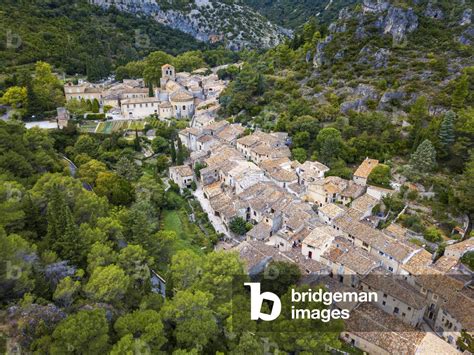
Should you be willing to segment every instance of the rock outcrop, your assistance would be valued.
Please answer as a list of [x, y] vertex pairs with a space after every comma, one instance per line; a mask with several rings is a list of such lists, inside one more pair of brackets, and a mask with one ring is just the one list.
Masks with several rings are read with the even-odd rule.
[[151, 16], [158, 22], [162, 24], [189, 34], [201, 41], [214, 43], [221, 42], [231, 49], [256, 48], [266, 48], [273, 47], [292, 34], [292, 32], [274, 24], [245, 5], [225, 2], [204, 0], [191, 0], [188, 5], [173, 6], [173, 2], [165, 8], [159, 5], [156, 0], [124, 0], [112, 2], [105, 0], [90, 0], [91, 3], [105, 8], [115, 6], [118, 10], [135, 14]]

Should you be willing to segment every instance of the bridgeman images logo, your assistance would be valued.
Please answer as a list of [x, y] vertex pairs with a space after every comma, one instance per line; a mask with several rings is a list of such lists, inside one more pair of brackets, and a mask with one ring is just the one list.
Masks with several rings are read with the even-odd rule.
[[[333, 319], [348, 319], [350, 314], [349, 310], [332, 308], [331, 306], [338, 303], [350, 303], [377, 302], [379, 295], [375, 292], [328, 292], [320, 288], [314, 291], [310, 289], [302, 292], [291, 288], [291, 319], [318, 319], [324, 322], [328, 322]], [[280, 315], [282, 310], [282, 302], [278, 295], [271, 292], [267, 292], [261, 293], [261, 283], [244, 283], [244, 286], [250, 287], [250, 296], [251, 300], [250, 311], [250, 316], [251, 320], [275, 321]], [[298, 308], [293, 304], [302, 303], [306, 304], [309, 302], [321, 303], [328, 307], [327, 309], [316, 309]], [[269, 314], [261, 312], [264, 301], [272, 302], [271, 313]]]
[[[251, 320], [255, 320], [272, 321], [278, 318], [281, 312], [281, 301], [279, 297], [275, 294], [271, 292], [265, 292], [261, 295], [261, 287], [260, 283], [245, 283], [244, 285], [250, 287], [251, 295]], [[262, 313], [261, 310], [264, 300], [272, 301], [273, 303], [271, 314]]]

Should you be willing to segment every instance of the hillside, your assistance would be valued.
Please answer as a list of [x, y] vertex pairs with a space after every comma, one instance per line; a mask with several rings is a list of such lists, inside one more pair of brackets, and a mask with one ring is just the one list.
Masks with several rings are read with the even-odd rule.
[[[288, 132], [293, 140], [294, 157], [300, 160], [317, 159], [332, 167], [332, 174], [347, 176], [351, 172], [346, 168], [368, 156], [384, 161], [396, 161], [404, 165], [422, 141], [428, 138], [436, 148], [441, 167], [448, 173], [461, 173], [473, 147], [472, 127], [473, 123], [474, 81], [473, 41], [474, 27], [471, 23], [472, 9], [465, 3], [439, 2], [435, 5], [426, 2], [392, 1], [365, 1], [353, 11], [342, 10], [337, 19], [329, 27], [327, 33], [313, 23], [305, 25], [288, 45], [281, 45], [254, 59], [244, 68], [221, 98], [224, 114], [253, 127]], [[319, 131], [327, 127], [335, 128], [345, 144], [323, 151], [316, 140]], [[456, 118], [454, 122], [444, 118], [449, 109], [455, 112]], [[446, 134], [454, 144], [446, 143]]]
[[312, 17], [316, 17], [321, 23], [329, 23], [336, 19], [340, 10], [345, 7], [354, 4], [358, 0], [243, 0], [244, 3], [258, 11], [270, 20], [284, 27], [291, 28], [297, 28], [303, 23], [307, 21]]
[[[138, 15], [145, 14], [153, 17], [156, 21], [189, 34], [201, 41], [215, 43], [224, 43], [227, 48], [235, 49], [252, 48], [269, 48], [281, 42], [291, 32], [272, 23], [249, 7], [236, 1], [200, 0], [187, 1], [175, 0], [151, 0], [147, 1], [129, 0], [112, 5], [123, 11], [131, 12]], [[94, 4], [108, 8], [111, 3], [105, 0], [91, 0]]]
[[197, 41], [191, 36], [144, 18], [129, 16], [112, 9], [107, 11], [95, 6], [89, 5], [86, 0], [69, 1], [65, 0], [50, 0], [26, 1], [4, 0], [0, 12], [0, 72], [14, 71], [19, 67], [35, 63], [40, 60], [48, 62], [70, 74], [89, 74], [90, 79], [97, 79], [109, 74], [115, 66], [124, 64], [130, 61], [140, 59], [153, 51], [162, 50], [172, 54], [178, 54], [184, 51], [203, 48], [204, 44]]

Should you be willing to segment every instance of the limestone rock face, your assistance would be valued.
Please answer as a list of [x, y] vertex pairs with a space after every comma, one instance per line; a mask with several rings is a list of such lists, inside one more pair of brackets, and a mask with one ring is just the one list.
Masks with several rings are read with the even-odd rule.
[[316, 67], [329, 63], [329, 59], [324, 55], [324, 50], [327, 45], [332, 41], [333, 37], [334, 36], [330, 35], [325, 38], [325, 39], [318, 43], [317, 48], [316, 46], [316, 51], [313, 62]]
[[440, 20], [441, 20], [444, 18], [444, 14], [442, 10], [436, 7], [430, 2], [427, 7], [424, 13], [424, 15], [433, 19]]
[[382, 24], [384, 33], [392, 35], [394, 41], [400, 42], [404, 41], [408, 33], [415, 31], [418, 27], [418, 18], [414, 11], [410, 8], [406, 10], [396, 7], [390, 7], [387, 14], [383, 20]]
[[256, 48], [268, 48], [279, 44], [287, 37], [292, 35], [292, 31], [285, 29], [270, 22], [255, 11], [246, 6], [240, 4], [205, 0], [191, 0], [187, 6], [170, 5], [165, 8], [159, 5], [156, 0], [124, 0], [112, 2], [105, 0], [90, 0], [91, 3], [105, 8], [115, 6], [118, 10], [135, 14], [151, 16], [158, 22], [191, 35], [202, 42], [221, 42], [231, 49]]
[[363, 11], [366, 12], [379, 13], [384, 11], [388, 9], [390, 5], [389, 1], [385, 0], [363, 0]]
[[461, 20], [459, 24], [462, 26], [470, 25], [471, 24], [472, 10], [471, 8], [464, 10]]

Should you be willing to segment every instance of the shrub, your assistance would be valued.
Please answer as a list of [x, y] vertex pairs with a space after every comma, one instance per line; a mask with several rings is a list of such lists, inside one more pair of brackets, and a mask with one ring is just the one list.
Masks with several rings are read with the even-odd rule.
[[439, 242], [443, 240], [441, 232], [436, 228], [434, 227], [430, 227], [425, 231], [424, 236], [425, 239], [431, 242]]

